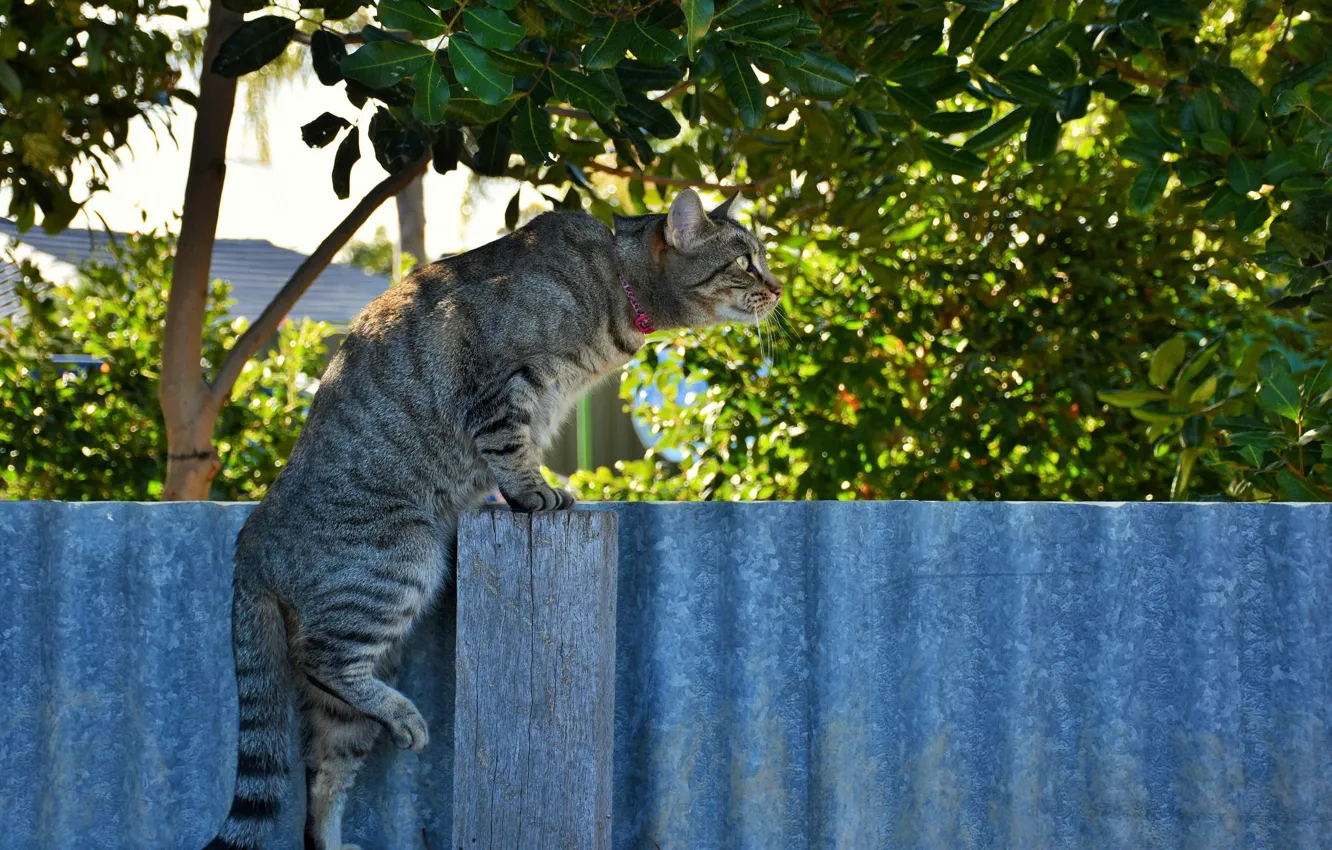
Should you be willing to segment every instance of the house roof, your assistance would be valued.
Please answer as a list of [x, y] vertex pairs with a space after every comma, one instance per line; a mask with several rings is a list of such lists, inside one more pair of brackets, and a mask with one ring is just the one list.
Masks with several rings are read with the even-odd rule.
[[[217, 239], [212, 257], [211, 276], [231, 283], [232, 315], [255, 319], [307, 256], [258, 239]], [[348, 265], [330, 263], [288, 314], [294, 318], [306, 317], [340, 326], [346, 326], [366, 304], [390, 285], [389, 279]], [[0, 237], [7, 237], [58, 262], [76, 266], [89, 259], [111, 262], [108, 232], [72, 229], [53, 235], [34, 228], [20, 235], [12, 220], [0, 217]], [[0, 268], [0, 316], [13, 312], [18, 306], [9, 295], [11, 285], [4, 270]], [[123, 239], [127, 234], [113, 233], [114, 238]]]

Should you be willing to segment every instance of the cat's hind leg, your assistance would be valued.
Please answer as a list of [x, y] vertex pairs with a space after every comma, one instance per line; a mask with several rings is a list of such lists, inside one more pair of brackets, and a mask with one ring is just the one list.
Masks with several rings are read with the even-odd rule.
[[[357, 845], [342, 844], [342, 818], [348, 794], [362, 765], [373, 749], [384, 726], [381, 722], [313, 685], [305, 676], [301, 688], [302, 745], [307, 771], [307, 810], [304, 838], [304, 850], [358, 850]], [[379, 659], [376, 672], [381, 679], [394, 680], [402, 647], [396, 646]]]

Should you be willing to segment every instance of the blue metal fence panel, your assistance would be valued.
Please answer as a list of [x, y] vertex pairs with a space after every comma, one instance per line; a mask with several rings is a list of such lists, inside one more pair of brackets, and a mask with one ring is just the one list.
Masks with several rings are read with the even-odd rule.
[[[981, 504], [901, 503], [596, 505], [621, 512], [615, 785], [616, 848], [1096, 848], [1332, 848], [1332, 506]], [[209, 838], [228, 804], [236, 733], [228, 616], [231, 549], [247, 506], [0, 503], [0, 848], [193, 848]], [[402, 683], [436, 730], [422, 755], [380, 751], [355, 790], [346, 834], [368, 848], [450, 847], [453, 616], [447, 599], [412, 641]], [[300, 796], [294, 792], [288, 833], [294, 841]]]

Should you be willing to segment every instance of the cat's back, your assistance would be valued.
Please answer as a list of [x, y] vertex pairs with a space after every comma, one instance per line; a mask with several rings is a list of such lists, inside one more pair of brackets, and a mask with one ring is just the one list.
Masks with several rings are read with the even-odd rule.
[[583, 212], [547, 212], [510, 234], [472, 250], [418, 267], [406, 278], [371, 301], [349, 326], [349, 336], [384, 342], [395, 334], [420, 332], [418, 321], [428, 317], [435, 328], [462, 320], [485, 322], [488, 315], [501, 315], [518, 307], [551, 306], [550, 299], [559, 299], [560, 293], [550, 289], [552, 284], [560, 288], [588, 277], [589, 270], [604, 267], [612, 232], [597, 219]]

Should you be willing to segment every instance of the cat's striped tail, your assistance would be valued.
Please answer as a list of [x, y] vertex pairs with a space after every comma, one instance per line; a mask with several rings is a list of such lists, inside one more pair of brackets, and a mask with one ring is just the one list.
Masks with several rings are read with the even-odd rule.
[[290, 686], [285, 625], [277, 601], [270, 595], [238, 580], [233, 605], [233, 641], [239, 697], [239, 747], [234, 798], [228, 815], [216, 838], [203, 850], [255, 850], [264, 846], [276, 823], [290, 772], [289, 746]]

